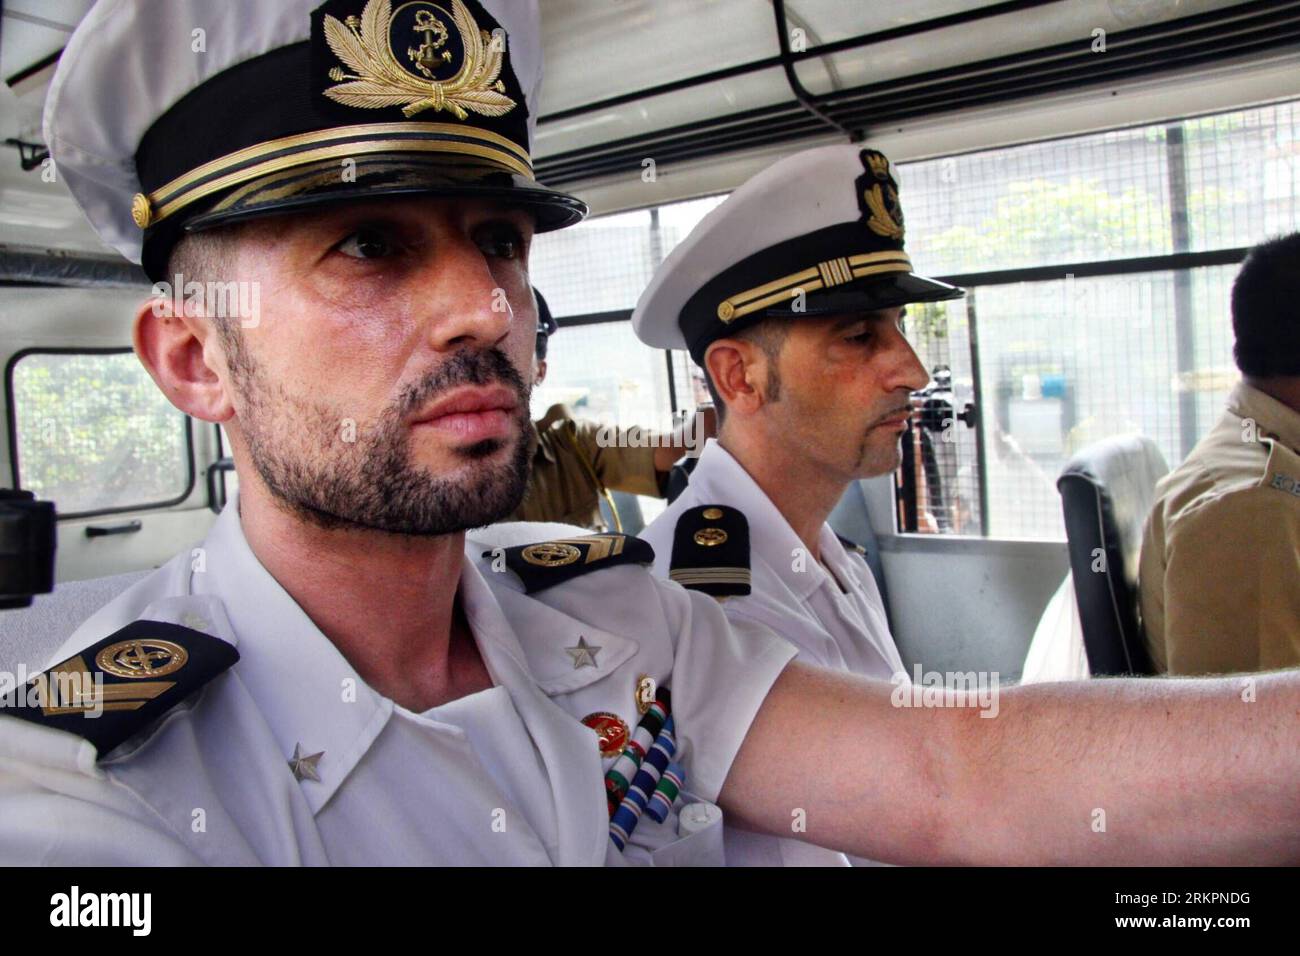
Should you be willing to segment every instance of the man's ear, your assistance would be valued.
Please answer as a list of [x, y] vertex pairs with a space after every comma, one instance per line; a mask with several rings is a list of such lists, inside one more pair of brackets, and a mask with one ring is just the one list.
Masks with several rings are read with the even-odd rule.
[[542, 384], [545, 378], [547, 371], [547, 359], [535, 360], [534, 386], [538, 386]]
[[179, 409], [201, 420], [217, 423], [225, 422], [233, 417], [235, 409], [224, 381], [210, 364], [219, 361], [220, 350], [212, 348], [217, 342], [213, 335], [212, 320], [200, 315], [177, 314], [170, 299], [160, 297], [147, 300], [137, 309], [133, 329], [133, 343], [136, 354], [169, 401]]
[[723, 338], [710, 344], [704, 356], [704, 363], [716, 390], [729, 413], [752, 414], [760, 409], [765, 401], [767, 368], [765, 355], [759, 346], [746, 340]]

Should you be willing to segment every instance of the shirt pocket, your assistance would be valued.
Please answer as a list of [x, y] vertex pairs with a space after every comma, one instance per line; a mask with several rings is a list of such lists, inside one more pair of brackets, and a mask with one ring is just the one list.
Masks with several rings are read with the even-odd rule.
[[[650, 855], [651, 866], [659, 867], [718, 867], [726, 865], [723, 838], [723, 817], [719, 810], [714, 818], [705, 827], [685, 836], [681, 836], [653, 851]], [[675, 818], [679, 816], [682, 807], [674, 814]]]

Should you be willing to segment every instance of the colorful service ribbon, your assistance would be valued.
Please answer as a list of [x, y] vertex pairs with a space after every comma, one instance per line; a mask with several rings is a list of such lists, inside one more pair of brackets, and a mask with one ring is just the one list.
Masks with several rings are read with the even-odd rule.
[[610, 822], [610, 837], [620, 852], [624, 849], [656, 789], [661, 777], [671, 762], [676, 750], [673, 718], [669, 715], [653, 745], [647, 753]]

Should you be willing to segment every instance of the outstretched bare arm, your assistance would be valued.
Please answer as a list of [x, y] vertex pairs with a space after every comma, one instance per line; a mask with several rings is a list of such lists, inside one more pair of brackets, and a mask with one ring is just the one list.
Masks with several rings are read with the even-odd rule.
[[797, 837], [873, 859], [905, 863], [1045, 864], [1050, 863], [1259, 864], [1300, 861], [1300, 671], [1209, 679], [1109, 679], [1005, 688], [999, 694], [997, 716], [988, 718], [972, 707], [910, 708], [891, 704], [893, 685], [792, 663], [774, 685], [729, 773], [720, 801], [733, 822], [777, 835]]

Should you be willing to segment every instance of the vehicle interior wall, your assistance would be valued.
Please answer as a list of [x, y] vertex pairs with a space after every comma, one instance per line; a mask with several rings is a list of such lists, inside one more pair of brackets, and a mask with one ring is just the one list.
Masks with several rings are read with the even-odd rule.
[[893, 516], [895, 505], [892, 475], [860, 482], [879, 548], [890, 609], [891, 628], [906, 667], [941, 672], [996, 671], [1004, 682], [1018, 679], [1039, 618], [1069, 571], [1065, 542], [952, 537], [898, 533]]
[[[644, 152], [629, 157], [618, 174], [588, 176], [570, 183], [598, 215], [727, 191], [784, 155], [822, 143], [842, 141], [845, 135], [815, 123], [794, 138], [763, 145], [735, 136], [732, 149], [702, 158], [665, 160], [651, 134], [673, 130], [681, 141], [691, 138], [690, 121], [722, 121], [751, 103], [787, 102], [792, 94], [780, 69], [767, 69], [673, 90], [670, 83], [764, 60], [775, 49], [770, 1], [630, 0], [596, 18], [584, 0], [556, 0], [546, 5], [543, 23], [548, 64], [535, 149], [543, 166], [581, 148], [608, 149], [611, 143], [646, 141]], [[899, 162], [1262, 102], [1296, 92], [1297, 56], [1283, 47], [1198, 62], [1197, 67], [1151, 75], [1131, 69], [1111, 82], [1091, 82], [1085, 69], [1074, 83], [1056, 85], [1047, 96], [1027, 87], [1013, 101], [988, 104], [936, 103], [928, 111], [886, 122], [866, 120], [858, 131], [868, 142]], [[1094, 31], [1102, 30], [1117, 44], [1124, 30], [1220, 9], [1226, 16], [1255, 5], [1228, 0], [1157, 0], [1141, 3], [1071, 0], [878, 42], [827, 56], [798, 60], [794, 74], [813, 96], [833, 96], [865, 78], [883, 85], [900, 105], [926, 92], [930, 72], [978, 64], [970, 86], [983, 82], [982, 65], [1082, 37], [1095, 46]], [[928, 0], [882, 11], [877, 4], [821, 0], [814, 2], [786, 2], [791, 30], [802, 30], [810, 49], [859, 33], [874, 34], [993, 4], [964, 0]], [[1113, 46], [1092, 55], [1097, 74], [1122, 51]], [[727, 25], [728, 42], [721, 49], [707, 26], [715, 20]], [[1230, 20], [1218, 28], [1226, 51], [1235, 26]], [[656, 177], [643, 176], [645, 159], [656, 159]], [[701, 26], [683, 37], [679, 26], [686, 21]], [[1025, 57], [1026, 68], [1043, 58]]]

